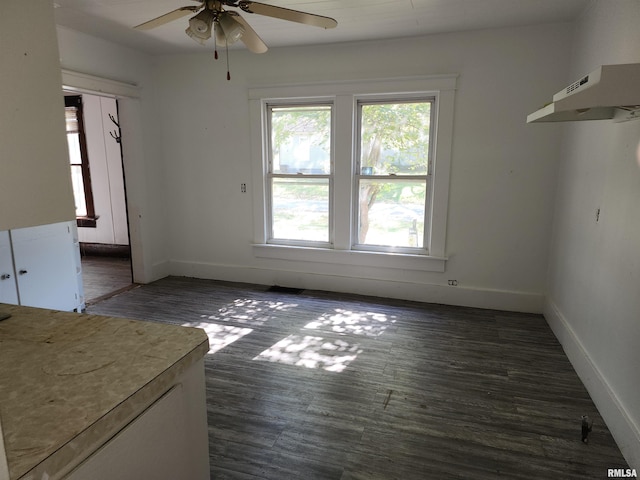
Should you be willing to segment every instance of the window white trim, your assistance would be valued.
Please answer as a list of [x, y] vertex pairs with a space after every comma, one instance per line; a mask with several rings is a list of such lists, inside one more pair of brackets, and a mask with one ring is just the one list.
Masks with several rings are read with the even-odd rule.
[[330, 132], [329, 147], [330, 163], [329, 172], [321, 173], [309, 173], [301, 177], [293, 173], [273, 172], [273, 138], [265, 134], [267, 149], [264, 153], [266, 163], [265, 190], [267, 192], [265, 210], [273, 213], [273, 178], [286, 178], [299, 180], [320, 179], [327, 180], [329, 198], [328, 199], [328, 218], [329, 222], [326, 241], [315, 241], [278, 238], [274, 236], [274, 227], [272, 215], [266, 215], [267, 226], [266, 224], [267, 238], [269, 243], [279, 244], [308, 246], [322, 248], [332, 248], [334, 235], [334, 210], [333, 206], [335, 166], [335, 107], [333, 98], [315, 98], [310, 101], [297, 102], [268, 99], [264, 104], [264, 108], [266, 115], [266, 124], [263, 132], [272, 132], [272, 123], [273, 108], [277, 108], [289, 106], [315, 107], [328, 107], [330, 114]]
[[[406, 93], [378, 94], [358, 95], [354, 96], [355, 131], [359, 133], [352, 140], [355, 150], [353, 165], [352, 179], [353, 187], [357, 188], [360, 178], [370, 178], [360, 174], [360, 149], [361, 111], [361, 106], [378, 102], [385, 103], [408, 102], [423, 102], [431, 104], [431, 115], [430, 126], [432, 134], [431, 138], [436, 138], [437, 132], [437, 120], [436, 111], [438, 100], [438, 93], [434, 92]], [[434, 162], [434, 141], [429, 141], [428, 164], [428, 175], [404, 175], [384, 176], [390, 179], [421, 180], [425, 182], [426, 190], [425, 212], [424, 221], [425, 227], [430, 225], [432, 212], [434, 176], [433, 168]], [[362, 244], [353, 239], [351, 245], [353, 250], [386, 252], [391, 253], [405, 253], [411, 255], [418, 255], [429, 256], [430, 237], [431, 229], [426, 227], [422, 233], [422, 247], [392, 247]], [[352, 196], [354, 216], [353, 214], [351, 231], [355, 236], [359, 235], [359, 227], [358, 222], [359, 210], [357, 194]]]
[[432, 256], [372, 251], [323, 249], [297, 246], [269, 244], [253, 244], [253, 252], [256, 257], [262, 258], [330, 264], [353, 266], [362, 266], [408, 270], [444, 272], [447, 258], [437, 258]]
[[[397, 268], [443, 272], [446, 259], [445, 248], [453, 133], [454, 104], [457, 74], [357, 81], [267, 86], [259, 86], [249, 89], [249, 98], [251, 122], [252, 170], [254, 225], [254, 254], [258, 257], [283, 259], [299, 261], [375, 266], [386, 268]], [[414, 94], [436, 96], [436, 130], [434, 138], [433, 173], [434, 177], [431, 202], [431, 217], [425, 237], [429, 239], [428, 255], [422, 255], [352, 250], [352, 225], [354, 215], [352, 199], [352, 167], [355, 154], [353, 141], [355, 125], [352, 109], [338, 108], [348, 102], [353, 106], [357, 99], [368, 95], [389, 97], [392, 93], [401, 96]], [[267, 201], [264, 180], [267, 170], [266, 154], [268, 146], [263, 134], [265, 121], [265, 103], [286, 102], [320, 97], [332, 98], [335, 105], [335, 129], [343, 131], [349, 130], [349, 135], [337, 135], [334, 146], [336, 163], [334, 174], [335, 204], [346, 207], [334, 209], [334, 248], [313, 248], [267, 244]], [[350, 162], [338, 161], [346, 156], [350, 158]]]
[[73, 92], [99, 94], [110, 97], [121, 97], [138, 98], [140, 95], [140, 89], [137, 84], [108, 79], [65, 69], [61, 69], [63, 90]]

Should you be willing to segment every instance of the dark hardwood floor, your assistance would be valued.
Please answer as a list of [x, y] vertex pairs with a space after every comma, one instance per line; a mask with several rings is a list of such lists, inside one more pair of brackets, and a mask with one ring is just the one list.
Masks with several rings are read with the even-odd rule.
[[132, 285], [131, 260], [127, 258], [112, 257], [104, 256], [83, 256], [81, 260], [84, 292], [85, 296], [85, 303], [89, 304], [94, 303], [131, 287]]
[[[205, 360], [212, 479], [341, 479], [528, 479], [605, 479], [609, 468], [628, 468], [614, 440], [542, 316], [407, 302], [313, 291], [294, 293], [269, 291], [267, 287], [171, 277], [127, 291], [88, 307], [88, 312], [205, 328], [212, 347]], [[588, 444], [581, 443], [580, 418], [587, 413], [594, 421]]]

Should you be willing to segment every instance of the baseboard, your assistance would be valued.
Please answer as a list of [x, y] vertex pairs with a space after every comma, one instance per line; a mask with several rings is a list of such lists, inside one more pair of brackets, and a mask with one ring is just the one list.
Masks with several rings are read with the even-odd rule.
[[80, 255], [124, 258], [131, 258], [131, 249], [129, 245], [106, 244], [96, 243], [80, 242]]
[[468, 287], [409, 282], [394, 280], [322, 274], [296, 271], [280, 270], [190, 262], [171, 260], [168, 269], [170, 275], [266, 285], [271, 285], [357, 294], [431, 303], [530, 313], [542, 313], [544, 298], [542, 294]]
[[147, 283], [172, 275], [171, 268], [171, 263], [168, 261], [160, 261], [162, 262], [157, 262], [152, 265], [149, 274], [149, 278], [148, 282], [143, 283]]
[[543, 313], [549, 325], [562, 346], [567, 356], [586, 388], [617, 443], [621, 451], [631, 468], [640, 469], [640, 427], [634, 423], [623, 404], [591, 358], [588, 352], [566, 318], [552, 300], [547, 298], [544, 304]]

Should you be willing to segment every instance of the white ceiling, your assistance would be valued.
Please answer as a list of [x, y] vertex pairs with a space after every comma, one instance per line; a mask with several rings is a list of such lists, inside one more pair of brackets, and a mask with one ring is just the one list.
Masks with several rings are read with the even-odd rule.
[[[404, 37], [448, 32], [571, 21], [580, 15], [591, 0], [264, 0], [262, 3], [333, 17], [339, 22], [337, 28], [326, 30], [239, 11], [269, 47], [293, 46]], [[153, 54], [203, 51], [203, 47], [193, 41], [184, 33], [189, 16], [148, 31], [133, 31], [132, 27], [182, 6], [199, 4], [195, 0], [54, 0], [56, 24]]]

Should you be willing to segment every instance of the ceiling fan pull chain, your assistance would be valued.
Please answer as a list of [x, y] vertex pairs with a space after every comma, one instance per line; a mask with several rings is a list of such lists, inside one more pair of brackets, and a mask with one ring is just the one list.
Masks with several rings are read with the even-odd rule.
[[225, 42], [226, 50], [226, 54], [227, 72], [227, 79], [229, 82], [231, 78], [230, 74], [229, 61], [229, 57], [228, 42]]
[[214, 59], [216, 60], [218, 59], [217, 42], [217, 41], [215, 33], [216, 25], [214, 22], [214, 36], [213, 34], [214, 40]]

